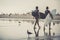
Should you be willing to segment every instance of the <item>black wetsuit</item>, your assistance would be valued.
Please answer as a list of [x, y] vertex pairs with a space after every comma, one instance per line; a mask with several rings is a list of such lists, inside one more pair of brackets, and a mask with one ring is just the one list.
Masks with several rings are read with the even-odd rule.
[[49, 13], [50, 13], [49, 9], [48, 11], [47, 9], [45, 12], [45, 18], [48, 14]]
[[38, 14], [39, 10], [35, 10], [35, 18], [38, 19], [39, 17], [39, 12]]
[[49, 10], [45, 10], [45, 14], [41, 12], [40, 13], [40, 17], [41, 19], [45, 19], [49, 12], [50, 14], [50, 11]]

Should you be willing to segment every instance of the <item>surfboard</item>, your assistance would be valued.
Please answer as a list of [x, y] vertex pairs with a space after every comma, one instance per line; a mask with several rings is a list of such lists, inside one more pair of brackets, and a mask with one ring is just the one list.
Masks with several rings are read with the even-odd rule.
[[[45, 20], [44, 25], [46, 25], [50, 23], [53, 19], [51, 18], [49, 14], [48, 14]], [[53, 18], [56, 14], [56, 9], [55, 9], [51, 11], [51, 13], [53, 16]]]

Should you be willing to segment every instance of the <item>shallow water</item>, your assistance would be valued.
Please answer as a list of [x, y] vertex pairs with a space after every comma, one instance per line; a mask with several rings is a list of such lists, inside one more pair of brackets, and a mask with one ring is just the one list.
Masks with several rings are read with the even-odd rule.
[[[35, 36], [33, 28], [34, 27], [34, 23], [27, 21], [11, 21], [11, 18], [8, 22], [5, 18], [5, 20], [1, 20], [0, 18], [0, 38], [7, 39], [17, 39], [21, 40], [19, 39], [23, 40], [27, 40], [28, 39], [24, 39], [22, 38], [27, 38], [28, 37], [27, 33], [27, 29], [28, 30], [34, 34], [30, 35], [30, 37], [34, 37]], [[51, 35], [52, 33], [52, 36], [54, 31], [55, 35], [60, 35], [60, 31], [59, 33], [60, 28], [60, 24], [55, 24], [54, 26], [52, 22], [51, 24]], [[42, 21], [38, 22], [41, 24], [38, 24], [42, 27], [41, 28], [39, 32], [39, 36], [43, 36], [44, 34], [43, 30], [44, 22], [40, 22]], [[46, 27], [46, 31], [48, 34], [48, 24]], [[36, 28], [38, 28], [37, 25]], [[57, 39], [57, 38], [56, 37], [56, 39]], [[32, 40], [33, 40], [33, 39], [32, 38]]]

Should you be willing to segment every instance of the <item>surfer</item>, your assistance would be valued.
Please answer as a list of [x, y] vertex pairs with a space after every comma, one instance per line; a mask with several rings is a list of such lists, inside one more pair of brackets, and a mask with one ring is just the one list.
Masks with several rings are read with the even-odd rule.
[[37, 24], [40, 30], [39, 21], [39, 10], [37, 5], [36, 8], [34, 12], [31, 14], [35, 17], [36, 21], [34, 27], [35, 30], [37, 28], [35, 27], [36, 25]]

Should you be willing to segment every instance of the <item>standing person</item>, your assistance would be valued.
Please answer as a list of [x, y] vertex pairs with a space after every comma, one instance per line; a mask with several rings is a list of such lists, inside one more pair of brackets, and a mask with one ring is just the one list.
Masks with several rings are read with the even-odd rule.
[[[38, 37], [39, 35], [40, 26], [39, 25], [39, 10], [37, 5], [34, 11], [32, 11], [32, 16], [34, 16], [36, 21], [34, 25], [34, 29], [35, 37]], [[35, 28], [36, 30], [36, 23], [38, 26], [38, 30], [36, 32]], [[38, 40], [39, 40], [39, 38], [35, 39]]]
[[40, 30], [39, 21], [39, 11], [38, 6], [36, 6], [36, 10], [34, 11], [35, 15], [36, 23], [35, 21], [34, 29], [36, 29], [36, 26], [35, 28], [36, 24], [37, 24]]
[[[45, 17], [46, 15], [47, 17], [48, 13], [53, 20], [53, 16], [50, 11], [48, 6], [47, 5], [45, 12]], [[49, 24], [49, 36], [51, 36], [51, 21]], [[49, 40], [51, 39], [50, 37]]]

